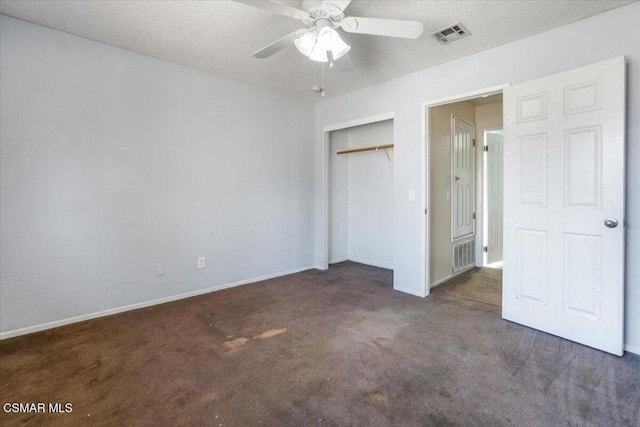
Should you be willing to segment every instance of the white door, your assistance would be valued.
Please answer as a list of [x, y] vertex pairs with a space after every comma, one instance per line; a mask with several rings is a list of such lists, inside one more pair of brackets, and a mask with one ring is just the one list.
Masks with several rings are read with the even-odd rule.
[[452, 114], [452, 186], [453, 190], [452, 207], [452, 239], [454, 239], [474, 233], [475, 216], [474, 211], [475, 202], [474, 183], [474, 168], [475, 160], [473, 143], [475, 135], [475, 126], [469, 122]]
[[486, 175], [486, 217], [487, 225], [486, 240], [487, 254], [486, 263], [490, 264], [503, 261], [503, 147], [503, 130], [485, 132], [485, 157], [486, 161], [485, 165]]
[[510, 87], [504, 90], [504, 226], [503, 318], [618, 355], [623, 353], [624, 188], [625, 114], [625, 69], [624, 56]]

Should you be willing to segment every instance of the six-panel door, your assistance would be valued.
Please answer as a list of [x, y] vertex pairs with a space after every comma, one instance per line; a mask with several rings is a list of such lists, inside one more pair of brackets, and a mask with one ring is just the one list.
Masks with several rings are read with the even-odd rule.
[[[503, 316], [507, 319], [618, 355], [623, 353], [624, 190], [625, 60], [621, 57], [510, 87], [504, 91], [505, 129], [504, 158], [504, 234]], [[612, 229], [605, 225], [606, 218], [614, 218], [621, 224]]]

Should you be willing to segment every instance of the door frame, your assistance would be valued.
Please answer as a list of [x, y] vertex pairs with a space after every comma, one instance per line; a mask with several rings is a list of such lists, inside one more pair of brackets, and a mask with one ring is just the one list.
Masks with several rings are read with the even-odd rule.
[[[425, 204], [422, 227], [424, 231], [421, 236], [422, 240], [422, 245], [421, 268], [423, 275], [423, 279], [422, 296], [429, 296], [431, 287], [429, 263], [430, 253], [430, 214], [431, 210], [430, 181], [430, 151], [431, 147], [429, 135], [429, 109], [435, 107], [456, 102], [458, 102], [499, 93], [502, 93], [505, 88], [511, 85], [511, 83], [506, 83], [500, 85], [489, 87], [421, 103], [421, 144], [423, 155], [421, 159], [422, 182], [424, 183], [424, 192], [423, 197]], [[482, 250], [482, 237], [478, 233], [478, 227], [476, 227], [476, 255], [479, 249]], [[476, 184], [478, 181], [478, 173], [482, 171], [478, 166], [478, 159], [482, 157], [476, 153]], [[482, 197], [476, 197], [476, 213], [479, 212], [478, 206], [482, 207]], [[476, 218], [477, 223], [484, 220], [481, 213]], [[480, 266], [483, 264], [478, 265], [478, 257], [476, 256], [476, 266]], [[480, 144], [476, 144], [476, 150], [478, 150]], [[483, 261], [480, 256], [480, 263]]]
[[[481, 218], [482, 223], [480, 228], [480, 232], [475, 233], [480, 237], [481, 243], [480, 247], [476, 254], [476, 266], [481, 267], [485, 265], [485, 253], [483, 250], [485, 239], [489, 237], [485, 235], [485, 224], [486, 226], [486, 231], [489, 232], [488, 223], [488, 218], [486, 218], [486, 214], [485, 207], [488, 208], [488, 204], [485, 198], [488, 187], [488, 177], [486, 173], [485, 163], [488, 153], [483, 149], [479, 151], [482, 157], [479, 161], [479, 167], [482, 169], [478, 175], [481, 181], [478, 185], [476, 190], [478, 195], [481, 199], [479, 205], [479, 211], [478, 218]], [[486, 142], [484, 133], [504, 129], [504, 125], [501, 126], [491, 126], [476, 130], [478, 133], [482, 132], [482, 138], [481, 145], [484, 146]]]
[[[330, 236], [329, 229], [330, 225], [329, 204], [330, 199], [329, 188], [329, 179], [331, 153], [330, 140], [330, 133], [334, 131], [390, 120], [394, 120], [395, 116], [393, 112], [389, 112], [333, 124], [324, 126], [322, 129], [323, 136], [322, 157], [322, 174], [323, 172], [322, 184], [323, 188], [322, 193], [322, 223], [323, 248], [321, 254], [322, 258], [320, 264], [315, 267], [321, 270], [325, 270], [329, 268], [329, 240]], [[394, 141], [396, 137], [394, 124]]]

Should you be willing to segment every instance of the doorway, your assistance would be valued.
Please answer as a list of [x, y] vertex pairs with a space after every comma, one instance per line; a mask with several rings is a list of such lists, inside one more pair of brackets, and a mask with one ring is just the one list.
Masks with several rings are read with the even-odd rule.
[[[502, 318], [617, 355], [624, 353], [624, 222], [619, 221], [624, 216], [625, 173], [624, 168], [625, 134], [625, 57], [618, 57], [582, 67], [502, 88], [504, 113], [503, 173], [498, 180], [502, 182], [503, 220], [502, 250], [504, 257], [502, 296]], [[431, 110], [471, 100], [481, 95], [491, 96], [488, 90], [423, 105], [425, 117], [425, 173], [428, 202], [427, 216], [438, 208], [437, 178], [434, 174], [436, 142], [432, 135]], [[426, 261], [431, 266], [442, 247], [433, 245], [435, 230], [443, 226], [426, 220]], [[434, 287], [460, 274], [454, 270], [449, 277], [434, 281], [432, 268], [427, 268], [426, 277]], [[499, 132], [486, 132], [487, 141], [500, 142]], [[476, 256], [476, 267], [482, 267], [486, 257]], [[488, 203], [475, 212], [485, 213], [491, 210]], [[482, 188], [475, 195], [483, 194]]]
[[[502, 92], [498, 90], [458, 100], [440, 103], [426, 108], [425, 118], [428, 125], [429, 189], [428, 199], [429, 223], [429, 272], [428, 283], [430, 288], [448, 283], [453, 279], [464, 274], [473, 275], [473, 269], [487, 267], [500, 267], [502, 242], [502, 188], [501, 184], [502, 174], [501, 146], [502, 136]], [[497, 294], [489, 299], [499, 300], [501, 291], [499, 286], [486, 286], [486, 292]], [[483, 291], [481, 286], [473, 285], [473, 294]], [[459, 291], [464, 291], [464, 286], [457, 280]], [[501, 276], [499, 272], [484, 276], [493, 277]], [[491, 246], [491, 258], [486, 257]]]

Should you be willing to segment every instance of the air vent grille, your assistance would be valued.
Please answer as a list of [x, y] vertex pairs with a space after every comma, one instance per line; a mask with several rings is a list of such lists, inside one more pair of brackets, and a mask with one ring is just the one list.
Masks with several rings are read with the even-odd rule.
[[473, 237], [472, 239], [460, 242], [455, 243], [453, 247], [453, 271], [454, 273], [459, 271], [465, 269], [475, 266], [475, 240]]
[[442, 44], [448, 44], [454, 41], [471, 35], [471, 33], [459, 22], [452, 25], [444, 28], [431, 34], [432, 36]]

